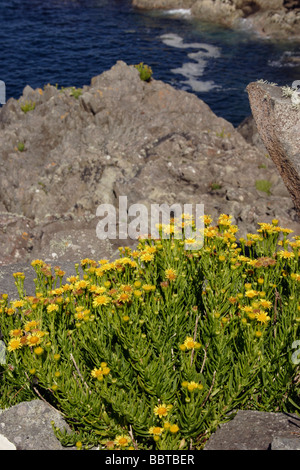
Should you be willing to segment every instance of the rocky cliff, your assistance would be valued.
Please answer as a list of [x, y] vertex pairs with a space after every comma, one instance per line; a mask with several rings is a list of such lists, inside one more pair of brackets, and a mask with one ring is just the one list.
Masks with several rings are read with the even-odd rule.
[[143, 82], [140, 78], [137, 69], [118, 61], [111, 69], [96, 77], [80, 91], [70, 88], [61, 90], [51, 85], [35, 90], [27, 86], [19, 100], [11, 98], [0, 110], [1, 167], [0, 182], [0, 262], [4, 264], [38, 258], [76, 260], [87, 257], [111, 256], [120, 241], [102, 241], [96, 237], [97, 207], [104, 202], [118, 207], [119, 195], [128, 196], [128, 205], [139, 202], [149, 207], [151, 203], [204, 204], [205, 213], [216, 217], [221, 213], [231, 214], [240, 228], [240, 236], [258, 229], [257, 223], [278, 218], [281, 225], [288, 226], [299, 233], [299, 223], [293, 202], [275, 165], [261, 147], [248, 142], [231, 124], [215, 115], [205, 103], [192, 94], [178, 90], [160, 81]]
[[[300, 4], [299, 0], [132, 0], [133, 6], [145, 9], [177, 9], [181, 8], [190, 9], [193, 16], [202, 20], [217, 23], [229, 27], [251, 27], [260, 34], [276, 38], [295, 38], [300, 39]], [[247, 26], [243, 21], [247, 20]]]

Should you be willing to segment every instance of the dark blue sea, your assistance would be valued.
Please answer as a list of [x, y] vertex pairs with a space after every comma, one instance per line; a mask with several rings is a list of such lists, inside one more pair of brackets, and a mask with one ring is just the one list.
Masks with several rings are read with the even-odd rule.
[[27, 84], [34, 88], [41, 87], [48, 83], [55, 85], [80, 87], [90, 84], [91, 78], [112, 67], [119, 59], [129, 64], [146, 63], [152, 67], [155, 79], [163, 80], [177, 88], [193, 93], [206, 102], [216, 114], [237, 125], [251, 113], [245, 88], [249, 82], [262, 78], [283, 85], [291, 85], [293, 81], [300, 79], [300, 67], [289, 63], [288, 58], [300, 49], [299, 43], [287, 42], [275, 42], [267, 38], [260, 38], [249, 29], [247, 22], [241, 23], [241, 29], [235, 32], [192, 19], [188, 10], [161, 12], [142, 12], [132, 8], [130, 0], [0, 0], [0, 79], [6, 83], [6, 99], [19, 97]]

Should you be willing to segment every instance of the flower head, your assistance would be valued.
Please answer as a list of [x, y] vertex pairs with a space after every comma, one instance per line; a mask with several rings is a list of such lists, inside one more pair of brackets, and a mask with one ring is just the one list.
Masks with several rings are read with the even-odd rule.
[[169, 281], [173, 281], [177, 278], [177, 274], [176, 270], [175, 270], [171, 268], [165, 270], [165, 276]]
[[18, 338], [13, 338], [9, 341], [7, 349], [9, 350], [7, 351], [13, 351], [21, 348], [22, 346], [21, 340], [18, 336]]
[[161, 405], [155, 406], [154, 411], [155, 416], [156, 414], [160, 418], [167, 416], [168, 412], [172, 409], [173, 406], [171, 405], [167, 405], [163, 404]]
[[130, 437], [123, 435], [117, 435], [114, 441], [114, 445], [115, 444], [121, 447], [126, 447], [130, 444], [131, 440]]
[[180, 347], [181, 350], [186, 350], [186, 349], [190, 350], [195, 349], [199, 349], [201, 346], [202, 345], [198, 342], [194, 341], [192, 337], [186, 337], [185, 341], [184, 342]]

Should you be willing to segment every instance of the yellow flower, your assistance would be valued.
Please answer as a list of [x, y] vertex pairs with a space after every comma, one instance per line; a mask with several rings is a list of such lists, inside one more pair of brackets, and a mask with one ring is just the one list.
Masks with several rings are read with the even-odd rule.
[[218, 219], [218, 225], [226, 226], [230, 226], [231, 224], [231, 222], [232, 216], [225, 214], [221, 214]]
[[192, 349], [198, 349], [202, 346], [201, 345], [200, 343], [194, 341], [192, 337], [186, 337], [185, 342], [184, 340], [183, 346], [187, 349], [191, 350]]
[[160, 436], [164, 430], [162, 427], [154, 426], [152, 426], [151, 428], [150, 426], [149, 433], [154, 435], [155, 436]]
[[60, 310], [59, 309], [59, 305], [55, 304], [51, 304], [47, 306], [47, 312], [50, 313], [56, 311]]
[[263, 324], [267, 323], [270, 319], [270, 317], [263, 311], [258, 311], [260, 312], [256, 313], [256, 320], [262, 324]]
[[38, 321], [34, 320], [32, 320], [27, 322], [26, 322], [24, 326], [24, 330], [28, 332], [29, 331], [32, 329], [37, 329], [39, 324]]
[[97, 380], [102, 381], [104, 375], [108, 375], [110, 371], [110, 368], [108, 368], [106, 363], [102, 362], [104, 363], [101, 363], [101, 367], [99, 369], [95, 368], [93, 369], [91, 373], [92, 377], [96, 378]]
[[45, 350], [41, 347], [39, 346], [34, 349], [34, 353], [37, 355], [41, 355], [44, 351]]
[[78, 276], [72, 276], [67, 278], [67, 282], [72, 283], [70, 284], [74, 284], [78, 279]]
[[102, 305], [106, 305], [109, 304], [110, 300], [110, 298], [106, 295], [98, 295], [100, 296], [96, 296], [93, 301], [93, 307], [95, 307], [95, 308]]
[[35, 334], [29, 334], [26, 339], [26, 344], [29, 346], [35, 346], [41, 343], [41, 337], [39, 335]]
[[158, 416], [161, 418], [167, 416], [168, 412], [174, 407], [172, 405], [168, 405], [162, 404], [163, 405], [159, 405], [154, 408], [154, 414]]
[[177, 278], [177, 274], [176, 270], [175, 270], [171, 268], [165, 270], [165, 276], [168, 280], [173, 281]]
[[24, 279], [25, 277], [24, 273], [22, 272], [15, 272], [14, 274], [13, 272], [13, 277], [15, 278], [19, 278]]
[[131, 441], [131, 439], [127, 436], [123, 435], [119, 435], [118, 437], [117, 435], [114, 441], [115, 444], [121, 447], [125, 447], [129, 445]]
[[141, 287], [147, 292], [149, 292], [156, 289], [156, 288], [154, 285], [150, 285], [146, 284]]
[[89, 285], [90, 284], [89, 281], [84, 280], [80, 280], [76, 282], [75, 281], [74, 288], [78, 290], [87, 288]]
[[45, 264], [44, 261], [37, 259], [35, 261], [34, 259], [31, 263], [31, 267], [32, 265], [33, 267], [37, 265], [39, 266], [43, 266]]
[[252, 289], [248, 289], [250, 290], [246, 290], [245, 296], [249, 298], [252, 298], [258, 295], [258, 292]]
[[12, 308], [15, 308], [13, 309], [23, 307], [25, 303], [23, 300], [15, 300], [17, 301], [13, 301], [12, 304]]
[[130, 302], [131, 298], [129, 293], [124, 292], [120, 294], [117, 299], [118, 301], [119, 302], [123, 303], [128, 302]]
[[179, 431], [179, 429], [178, 425], [174, 424], [172, 424], [169, 429], [171, 433], [175, 433]]
[[262, 306], [264, 308], [268, 309], [272, 307], [272, 303], [269, 301], [263, 299], [259, 301], [261, 307]]
[[20, 329], [13, 329], [15, 330], [11, 330], [9, 333], [10, 336], [13, 337], [18, 338], [16, 337], [22, 336], [22, 330]]
[[282, 258], [286, 259], [290, 259], [295, 257], [295, 253], [294, 252], [290, 252], [286, 250], [282, 250], [277, 253], [277, 254], [282, 260]]
[[9, 341], [7, 349], [9, 350], [7, 351], [13, 351], [21, 348], [22, 346], [21, 340], [18, 336], [18, 338], [14, 338]]
[[154, 259], [154, 255], [150, 253], [145, 253], [140, 256], [141, 261], [148, 262], [152, 261]]
[[200, 219], [202, 219], [205, 225], [206, 226], [210, 225], [210, 224], [212, 221], [213, 220], [211, 216], [209, 215], [203, 215], [205, 216], [201, 216]]

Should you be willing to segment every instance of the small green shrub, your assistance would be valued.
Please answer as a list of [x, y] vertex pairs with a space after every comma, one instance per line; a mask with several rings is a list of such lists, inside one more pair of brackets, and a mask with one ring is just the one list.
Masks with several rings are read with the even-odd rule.
[[82, 94], [82, 90], [81, 88], [77, 88], [73, 86], [71, 87], [61, 87], [60, 91], [63, 92], [65, 91], [68, 92], [69, 95], [75, 97], [73, 98], [78, 99]]
[[211, 191], [213, 191], [218, 190], [222, 188], [222, 185], [218, 183], [211, 183], [210, 186]]
[[36, 103], [30, 100], [27, 100], [23, 103], [21, 103], [21, 110], [25, 113], [29, 112], [35, 109]]
[[70, 435], [54, 427], [55, 433], [63, 445], [84, 448], [96, 446], [100, 449], [177, 450], [200, 449], [219, 424], [229, 420], [238, 409], [278, 412], [297, 412], [300, 407], [299, 375], [300, 367], [295, 344], [300, 338], [300, 236], [287, 239], [292, 230], [279, 227], [276, 219], [269, 223], [260, 223], [256, 233], [236, 239], [238, 228], [230, 222], [232, 218], [222, 213], [214, 225], [210, 216], [204, 215], [203, 246], [194, 245], [195, 239], [175, 238], [176, 230], [195, 229], [193, 219], [185, 217], [160, 226], [160, 239], [141, 238], [136, 249], [120, 248], [120, 258], [114, 261], [84, 259], [75, 266], [77, 274], [64, 278], [66, 273], [57, 266], [53, 268], [41, 260], [34, 260], [31, 264], [36, 273], [35, 294], [29, 297], [24, 290], [24, 273], [13, 273], [19, 296], [18, 300], [10, 300], [6, 294], [0, 295], [0, 319], [1, 337], [6, 347], [6, 364], [0, 364], [0, 408], [9, 407], [21, 401], [42, 398], [63, 413], [72, 430]]
[[23, 152], [25, 149], [25, 144], [22, 142], [18, 142], [17, 147], [18, 151]]
[[141, 62], [140, 64], [135, 65], [135, 67], [139, 72], [141, 80], [148, 82], [150, 81], [153, 73], [151, 67]]
[[271, 195], [271, 190], [272, 184], [270, 181], [262, 179], [263, 180], [256, 180], [255, 185], [256, 189], [259, 191], [264, 192], [269, 195]]

